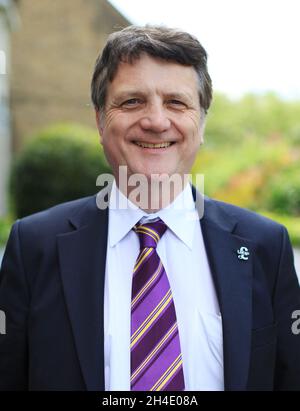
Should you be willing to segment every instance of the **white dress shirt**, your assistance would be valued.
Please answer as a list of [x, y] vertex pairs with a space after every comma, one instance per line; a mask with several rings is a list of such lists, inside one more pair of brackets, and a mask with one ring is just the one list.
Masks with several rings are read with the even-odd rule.
[[139, 221], [146, 222], [159, 217], [164, 221], [168, 228], [158, 244], [157, 252], [161, 259], [169, 279], [176, 311], [183, 362], [183, 368], [186, 390], [224, 390], [223, 360], [222, 319], [204, 245], [199, 219], [196, 213], [190, 185], [187, 186], [171, 205], [153, 214], [148, 214], [130, 202], [118, 189], [114, 181], [111, 194], [109, 208], [109, 219], [104, 299], [104, 344], [105, 390], [109, 391], [130, 390], [130, 337], [132, 273], [140, 249], [138, 235], [131, 229]]

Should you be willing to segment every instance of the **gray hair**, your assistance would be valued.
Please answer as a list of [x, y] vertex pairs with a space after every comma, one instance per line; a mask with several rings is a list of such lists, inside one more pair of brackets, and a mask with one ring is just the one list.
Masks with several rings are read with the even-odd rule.
[[112, 82], [116, 74], [120, 62], [132, 63], [140, 57], [143, 52], [155, 58], [159, 58], [167, 61], [176, 62], [183, 65], [194, 67], [198, 77], [199, 85], [199, 96], [200, 106], [206, 113], [211, 103], [212, 97], [212, 83], [207, 68], [207, 54], [205, 50], [198, 40], [193, 36], [186, 32], [170, 28], [158, 26], [149, 26], [141, 27], [132, 25], [109, 35], [107, 42], [102, 52], [97, 58], [91, 84], [91, 96], [94, 106], [97, 111], [104, 109], [106, 98], [108, 82]]

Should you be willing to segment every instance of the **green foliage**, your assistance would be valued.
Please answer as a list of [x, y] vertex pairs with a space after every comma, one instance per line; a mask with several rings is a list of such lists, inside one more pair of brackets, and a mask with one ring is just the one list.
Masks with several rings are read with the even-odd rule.
[[291, 102], [283, 101], [271, 94], [265, 96], [256, 96], [248, 95], [237, 101], [233, 101], [222, 95], [215, 96], [211, 111], [208, 115], [205, 136], [205, 144], [201, 147], [192, 170], [193, 174], [199, 173], [205, 175], [205, 194], [217, 199], [255, 210], [265, 209], [269, 212], [280, 212], [300, 218], [300, 130], [299, 126], [300, 110], [300, 102]]
[[300, 145], [300, 130], [299, 126], [300, 110], [300, 101], [284, 101], [275, 95], [270, 93], [262, 96], [249, 94], [238, 100], [232, 100], [221, 94], [215, 94], [212, 106], [208, 114], [206, 130], [206, 145], [211, 146], [229, 145], [239, 144], [246, 139], [251, 139], [258, 136], [263, 142], [266, 139], [275, 139], [279, 138], [289, 142], [289, 144]]
[[266, 187], [265, 194], [266, 192], [266, 201], [265, 203], [267, 208], [276, 212], [293, 215], [300, 215], [300, 168], [298, 164], [293, 164], [293, 165], [285, 169], [282, 173], [277, 175], [270, 179]]
[[6, 217], [4, 218], [0, 218], [0, 246], [4, 246], [6, 244], [10, 231], [12, 224], [12, 220], [10, 217]]
[[74, 124], [58, 124], [45, 129], [34, 136], [15, 160], [12, 169], [10, 184], [10, 190], [13, 208], [18, 218], [47, 208], [56, 204], [85, 196], [91, 195], [98, 191], [96, 185], [96, 179], [99, 174], [111, 171], [104, 157], [97, 134], [94, 130]]
[[230, 184], [231, 179], [234, 178], [255, 166], [256, 167], [265, 167], [268, 165], [285, 164], [288, 148], [284, 143], [268, 144], [263, 145], [259, 139], [254, 137], [250, 140], [241, 140], [240, 144], [236, 144], [223, 146], [207, 147], [203, 146], [198, 155], [192, 171], [205, 174], [205, 184], [207, 194], [213, 196], [218, 195], [218, 191], [224, 189], [228, 189], [227, 185]]

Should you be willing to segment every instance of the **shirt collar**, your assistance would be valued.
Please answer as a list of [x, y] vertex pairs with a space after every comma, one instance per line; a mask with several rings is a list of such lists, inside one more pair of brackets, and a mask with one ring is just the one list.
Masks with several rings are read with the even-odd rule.
[[163, 221], [174, 234], [192, 250], [196, 224], [199, 220], [192, 194], [191, 187], [189, 183], [170, 205], [154, 213], [149, 214], [144, 211], [131, 202], [118, 188], [114, 180], [112, 187], [109, 204], [109, 227], [108, 238], [110, 246], [113, 247], [126, 236], [137, 222], [141, 220], [143, 224], [159, 218]]

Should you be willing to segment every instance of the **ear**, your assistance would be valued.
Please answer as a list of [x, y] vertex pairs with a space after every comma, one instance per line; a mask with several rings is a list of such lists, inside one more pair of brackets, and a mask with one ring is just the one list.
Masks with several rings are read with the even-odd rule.
[[95, 110], [96, 122], [100, 138], [100, 142], [102, 145], [102, 137], [104, 129], [104, 122], [103, 113], [100, 111], [99, 110]]

